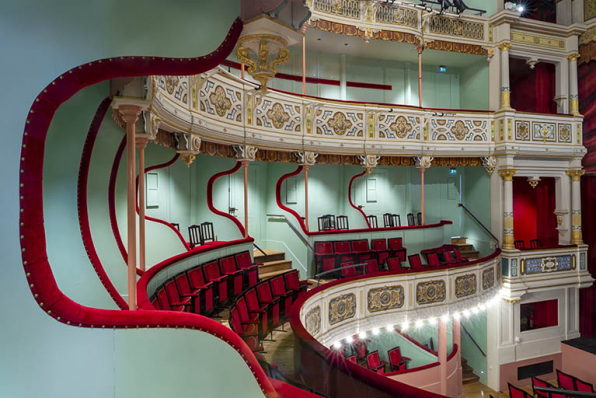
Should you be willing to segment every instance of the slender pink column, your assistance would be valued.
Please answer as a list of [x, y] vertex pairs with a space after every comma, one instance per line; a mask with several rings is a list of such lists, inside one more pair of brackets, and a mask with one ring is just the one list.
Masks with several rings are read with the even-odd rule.
[[440, 365], [440, 392], [443, 396], [447, 394], [447, 327], [446, 322], [440, 319], [438, 330], [438, 357]]
[[309, 209], [308, 202], [309, 204], [308, 187], [308, 183], [309, 165], [304, 165], [303, 167], [305, 172], [304, 176], [305, 192], [305, 226], [307, 231], [309, 231]]
[[425, 173], [426, 168], [420, 168], [421, 178], [421, 211], [422, 225], [425, 225], [425, 183], [424, 179]]
[[424, 45], [420, 45], [416, 47], [416, 48], [418, 52], [418, 85], [419, 107], [422, 107], [422, 53], [424, 49]]
[[307, 37], [303, 36], [302, 47], [302, 94], [306, 96], [306, 38]]
[[452, 330], [453, 346], [457, 345], [458, 349], [457, 356], [457, 376], [458, 396], [462, 395], [462, 382], [463, 382], [462, 378], [461, 357], [461, 327], [459, 319], [452, 319]]
[[245, 230], [244, 237], [248, 238], [249, 234], [248, 227], [248, 175], [248, 166], [251, 161], [245, 160], [241, 162], [243, 166], [244, 186], [244, 226]]
[[136, 310], [136, 256], [137, 252], [136, 245], [136, 182], [135, 135], [135, 126], [140, 110], [139, 106], [129, 105], [123, 105], [118, 108], [126, 125], [127, 149], [127, 225], [128, 245], [127, 249], [128, 253], [128, 298], [129, 310]]
[[136, 140], [136, 144], [138, 151], [139, 185], [138, 184], [139, 208], [139, 269], [144, 272], [146, 269], [146, 263], [145, 259], [146, 251], [146, 233], [145, 224], [146, 220], [145, 213], [146, 204], [145, 197], [145, 150], [147, 142], [147, 138], [137, 137]]

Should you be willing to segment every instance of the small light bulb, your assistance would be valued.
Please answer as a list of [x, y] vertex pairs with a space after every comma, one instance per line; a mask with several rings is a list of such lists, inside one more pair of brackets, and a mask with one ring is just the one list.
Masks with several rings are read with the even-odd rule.
[[361, 331], [358, 336], [359, 336], [360, 339], [365, 339], [367, 336], [366, 331]]
[[347, 336], [349, 337], [345, 337], [347, 338], [345, 339], [348, 344], [352, 344], [353, 342], [353, 337], [351, 336]]
[[454, 314], [453, 312], [453, 317], [455, 320], [459, 320], [461, 317], [460, 313], [459, 312], [455, 312]]
[[402, 325], [402, 331], [404, 331], [408, 330], [410, 325], [409, 322], [404, 322]]
[[523, 13], [525, 9], [524, 6], [520, 5], [518, 7], [517, 5], [517, 10], [519, 13]]
[[446, 323], [447, 322], [449, 321], [449, 315], [446, 314], [441, 317], [442, 322]]
[[488, 307], [484, 304], [480, 304], [479, 307], [480, 311], [485, 311], [487, 308]]
[[435, 325], [437, 324], [437, 319], [433, 317], [433, 318], [428, 319], [429, 324], [434, 326]]
[[342, 347], [342, 343], [340, 341], [336, 341], [333, 345], [334, 348], [336, 349], [340, 349]]
[[463, 311], [463, 315], [467, 318], [469, 318], [471, 315], [470, 311], [466, 309], [466, 310]]
[[418, 328], [422, 327], [424, 323], [423, 320], [417, 320], [415, 324], [416, 328]]
[[392, 325], [387, 325], [386, 328], [386, 330], [390, 332], [394, 331], [394, 326]]
[[473, 307], [472, 309], [472, 313], [474, 314], [478, 314], [479, 312], [479, 311], [478, 307]]
[[375, 335], [379, 335], [380, 333], [380, 329], [378, 328], [373, 328], [372, 330], [372, 334]]

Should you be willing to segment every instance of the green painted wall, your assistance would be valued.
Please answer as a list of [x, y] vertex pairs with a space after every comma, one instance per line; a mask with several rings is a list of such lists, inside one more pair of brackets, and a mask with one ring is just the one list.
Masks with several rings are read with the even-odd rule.
[[487, 319], [486, 312], [483, 311], [476, 315], [474, 315], [468, 319], [462, 318], [461, 321], [462, 328], [461, 333], [462, 353], [462, 357], [467, 359], [469, 365], [474, 369], [474, 373], [478, 376], [483, 384], [487, 384], [487, 358], [481, 352], [476, 345], [463, 329], [465, 327], [471, 336], [485, 353], [487, 353]]
[[489, 101], [489, 64], [483, 56], [476, 62], [472, 63], [461, 69], [460, 80], [461, 87], [460, 94], [460, 105], [462, 109], [476, 109], [481, 110], [490, 108], [489, 107], [488, 99]]
[[378, 336], [367, 336], [367, 347], [370, 353], [378, 349], [380, 359], [389, 362], [388, 351], [398, 346], [399, 346], [403, 357], [404, 356], [412, 359], [408, 363], [408, 369], [410, 369], [436, 362], [438, 361], [437, 357], [430, 353], [422, 349], [398, 333], [394, 332], [387, 332], [383, 330]]

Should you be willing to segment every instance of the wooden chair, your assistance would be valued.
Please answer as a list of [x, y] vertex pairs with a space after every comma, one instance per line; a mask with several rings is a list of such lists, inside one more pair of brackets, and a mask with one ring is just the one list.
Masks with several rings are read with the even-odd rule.
[[330, 230], [335, 229], [335, 217], [334, 215], [328, 214], [329, 215], [324, 215], [320, 217], [318, 217], [318, 230], [321, 231], [326, 231]]
[[416, 225], [414, 215], [413, 213], [408, 213], [407, 216], [408, 226], [414, 226]]
[[516, 249], [521, 250], [523, 250], [525, 248], [524, 241], [522, 240], [516, 240], [514, 243]]
[[369, 215], [368, 214], [367, 219], [371, 228], [378, 228], [378, 223], [377, 216], [375, 215]]
[[200, 226], [198, 225], [192, 225], [188, 227], [188, 228], [190, 243], [190, 247], [191, 249], [200, 244]]
[[423, 213], [419, 212], [417, 214], [417, 218], [418, 224], [416, 225], [422, 225], [422, 214]]
[[534, 239], [530, 241], [530, 247], [533, 249], [541, 248], [542, 246], [541, 240], [539, 239]]
[[348, 217], [344, 215], [339, 215], [341, 216], [337, 216], [337, 223], [336, 225], [338, 230], [349, 230], [349, 226]]
[[211, 242], [215, 241], [214, 233], [213, 224], [212, 222], [204, 222], [200, 224], [200, 244], [203, 245], [207, 242], [211, 241]]
[[397, 227], [401, 226], [401, 220], [399, 215], [390, 213], [385, 213], [383, 216], [384, 223], [384, 227]]

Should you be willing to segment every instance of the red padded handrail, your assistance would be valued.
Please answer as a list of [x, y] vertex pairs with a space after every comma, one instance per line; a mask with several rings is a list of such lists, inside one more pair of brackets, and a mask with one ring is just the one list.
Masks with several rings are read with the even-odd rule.
[[83, 306], [68, 298], [58, 287], [47, 256], [43, 210], [43, 174], [45, 146], [49, 127], [57, 109], [75, 94], [86, 87], [115, 78], [155, 75], [194, 75], [215, 68], [232, 52], [243, 28], [241, 20], [236, 19], [222, 44], [213, 52], [205, 56], [193, 58], [131, 57], [117, 57], [90, 62], [74, 68], [61, 75], [45, 87], [33, 102], [27, 117], [22, 142], [20, 161], [20, 203], [19, 228], [23, 266], [31, 292], [39, 306], [45, 313], [64, 324], [83, 327], [137, 328], [177, 327], [199, 329], [225, 341], [235, 349], [247, 364], [265, 394], [269, 397], [276, 397], [276, 391], [251, 351], [239, 336], [226, 327], [210, 319], [196, 315], [166, 311], [128, 311], [106, 310]]
[[115, 195], [117, 174], [123, 153], [126, 147], [126, 136], [123, 137], [117, 151], [112, 166], [108, 187], [108, 194], [109, 216], [111, 228], [118, 247], [125, 264], [128, 262], [128, 257], [127, 250], [123, 242], [118, 225], [115, 202]]
[[213, 204], [213, 185], [215, 181], [219, 178], [223, 176], [232, 174], [236, 172], [241, 166], [241, 162], [237, 162], [235, 166], [231, 170], [221, 172], [214, 175], [209, 179], [207, 186], [207, 204], [209, 209], [214, 213], [221, 216], [231, 220], [238, 228], [240, 232], [243, 237], [245, 236], [245, 228], [237, 218], [227, 213], [221, 211], [216, 208]]
[[359, 207], [355, 206], [352, 200], [352, 188], [354, 180], [366, 174], [366, 169], [362, 172], [352, 177], [350, 180], [348, 188], [348, 197], [350, 206], [362, 214], [367, 225], [370, 230], [371, 226], [369, 221], [366, 215], [363, 210]]
[[297, 220], [300, 226], [304, 232], [308, 234], [306, 226], [301, 216], [297, 212], [290, 208], [284, 205], [281, 200], [281, 187], [283, 183], [286, 179], [296, 175], [300, 174], [304, 166], [299, 165], [296, 170], [290, 173], [284, 175], [277, 181], [276, 186], [276, 200], [278, 207], [288, 212], [294, 216]]

